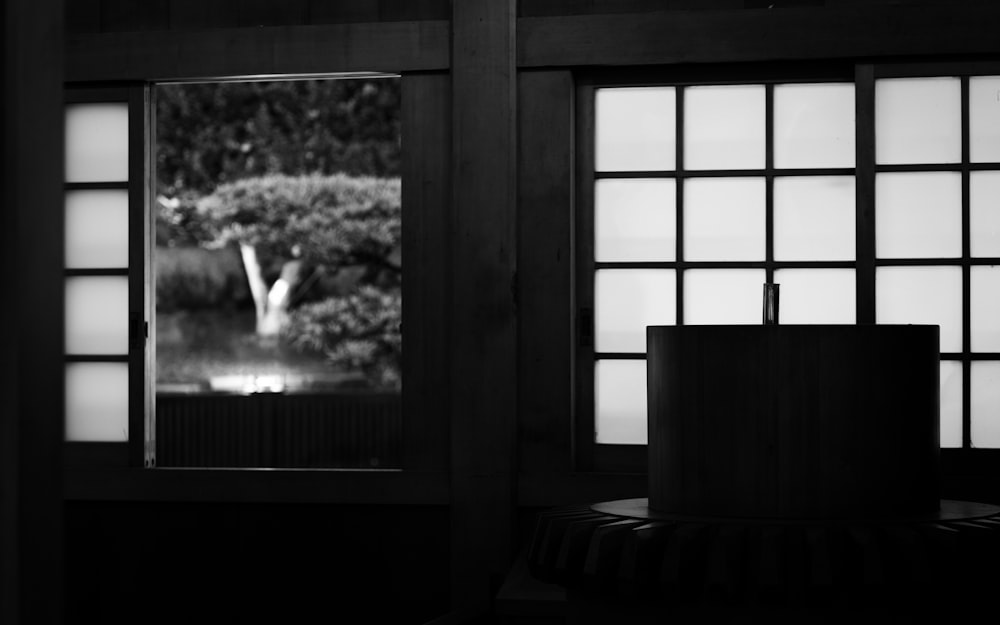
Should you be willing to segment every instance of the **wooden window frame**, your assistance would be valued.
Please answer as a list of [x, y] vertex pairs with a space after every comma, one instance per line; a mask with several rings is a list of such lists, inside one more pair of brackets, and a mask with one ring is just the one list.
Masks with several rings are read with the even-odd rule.
[[[447, 321], [438, 314], [446, 298], [448, 205], [450, 171], [450, 91], [447, 73], [436, 72], [399, 72], [402, 82], [401, 123], [406, 145], [401, 158], [403, 198], [406, 214], [402, 228], [404, 262], [424, 269], [404, 273], [402, 291], [408, 305], [404, 308], [404, 327], [422, 329], [408, 332], [403, 358], [403, 463], [393, 469], [155, 468], [153, 398], [155, 394], [150, 365], [152, 349], [129, 349], [129, 442], [66, 442], [66, 487], [68, 499], [110, 499], [166, 501], [223, 501], [439, 504], [448, 503], [448, 408], [446, 396], [433, 388], [446, 384]], [[157, 80], [68, 83], [66, 103], [127, 101], [129, 105], [129, 251], [130, 311], [147, 315], [141, 321], [149, 323], [151, 295], [151, 163], [155, 163], [150, 88]], [[288, 73], [268, 77], [275, 80], [300, 78], [300, 74]], [[340, 73], [308, 74], [310, 78], [336, 78]], [[92, 185], [67, 184], [67, 190]]]

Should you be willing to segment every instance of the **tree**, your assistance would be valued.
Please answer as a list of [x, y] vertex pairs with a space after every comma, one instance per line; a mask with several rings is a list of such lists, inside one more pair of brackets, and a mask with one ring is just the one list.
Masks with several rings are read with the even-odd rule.
[[[274, 342], [281, 335], [300, 348], [324, 352], [333, 363], [365, 370], [379, 386], [398, 384], [401, 265], [401, 215], [399, 178], [350, 177], [342, 174], [331, 176], [270, 176], [246, 179], [221, 186], [197, 204], [198, 222], [210, 237], [209, 246], [238, 246], [256, 310], [257, 336]], [[295, 295], [307, 282], [321, 280], [333, 292], [324, 292], [302, 307], [291, 324], [290, 309]]]

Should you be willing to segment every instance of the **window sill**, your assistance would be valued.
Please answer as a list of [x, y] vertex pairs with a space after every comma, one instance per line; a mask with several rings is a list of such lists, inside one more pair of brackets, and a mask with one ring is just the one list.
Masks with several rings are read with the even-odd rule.
[[387, 469], [367, 470], [341, 469], [246, 469], [170, 468], [150, 469], [115, 466], [92, 466], [68, 465], [64, 483], [65, 499], [71, 501], [221, 502], [274, 503], [398, 504], [403, 505], [446, 505], [450, 502], [448, 474], [441, 472], [417, 472]]

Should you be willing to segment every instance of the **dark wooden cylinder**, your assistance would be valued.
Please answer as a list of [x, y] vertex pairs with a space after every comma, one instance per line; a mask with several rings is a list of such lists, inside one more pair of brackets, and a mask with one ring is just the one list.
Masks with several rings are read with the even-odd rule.
[[939, 503], [939, 328], [935, 326], [837, 325], [767, 326], [652, 326], [647, 328], [649, 504], [653, 510], [686, 515], [783, 518], [896, 518], [937, 510]]

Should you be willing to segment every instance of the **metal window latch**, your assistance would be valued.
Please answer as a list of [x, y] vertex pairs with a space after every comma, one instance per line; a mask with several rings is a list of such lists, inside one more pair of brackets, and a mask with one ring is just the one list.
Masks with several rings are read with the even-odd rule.
[[142, 347], [148, 335], [148, 322], [143, 321], [141, 313], [134, 312], [129, 315], [129, 341], [130, 349], [138, 349]]

